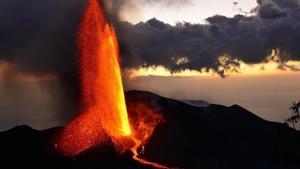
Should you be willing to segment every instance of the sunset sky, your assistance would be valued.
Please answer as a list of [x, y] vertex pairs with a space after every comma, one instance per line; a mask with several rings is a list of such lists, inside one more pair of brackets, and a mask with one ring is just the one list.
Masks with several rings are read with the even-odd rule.
[[[293, 101], [300, 99], [300, 91], [298, 88], [300, 85], [300, 72], [288, 68], [284, 69], [280, 69], [280, 64], [274, 61], [277, 56], [267, 59], [263, 62], [255, 64], [248, 64], [242, 61], [239, 61], [240, 66], [237, 71], [231, 71], [232, 69], [226, 71], [227, 78], [222, 78], [212, 70], [206, 71], [202, 69], [196, 70], [187, 69], [172, 73], [168, 69], [161, 65], [131, 69], [126, 69], [125, 74], [127, 76], [125, 86], [129, 89], [149, 90], [164, 96], [180, 99], [203, 100], [213, 103], [227, 105], [238, 104], [243, 106], [263, 118], [274, 121], [284, 121], [285, 117], [289, 116], [289, 107]], [[122, 15], [124, 20], [134, 23], [144, 22], [154, 17], [159, 20], [172, 25], [182, 21], [197, 24], [207, 24], [206, 18], [216, 15], [223, 15], [229, 17], [239, 14], [250, 16], [258, 14], [250, 12], [258, 5], [256, 0], [241, 0], [237, 1], [227, 0], [222, 1], [216, 0], [207, 1], [203, 0], [192, 0], [190, 1], [185, 1], [181, 4], [171, 3], [167, 5], [160, 3], [141, 4], [136, 6], [140, 9], [138, 15], [134, 14], [125, 6]], [[286, 65], [293, 65], [300, 70], [300, 61], [288, 61]], [[277, 55], [271, 52], [269, 55]]]
[[[120, 55], [122, 63], [124, 84], [126, 90], [147, 90], [168, 97], [184, 100], [203, 100], [211, 103], [229, 106], [235, 104], [241, 105], [259, 116], [269, 120], [283, 122], [285, 117], [289, 116], [289, 108], [293, 101], [300, 99], [300, 26], [299, 22], [300, 14], [300, 0], [144, 0], [106, 0], [104, 3], [107, 14], [116, 30], [120, 46]], [[66, 1], [60, 0], [30, 0], [25, 3], [16, 3], [10, 0], [1, 0], [0, 5], [0, 109], [0, 129], [6, 129], [19, 124], [30, 124], [36, 128], [45, 128], [63, 124], [74, 116], [74, 101], [76, 97], [76, 83], [78, 79], [76, 72], [76, 39], [80, 18], [87, 1], [79, 0]]]

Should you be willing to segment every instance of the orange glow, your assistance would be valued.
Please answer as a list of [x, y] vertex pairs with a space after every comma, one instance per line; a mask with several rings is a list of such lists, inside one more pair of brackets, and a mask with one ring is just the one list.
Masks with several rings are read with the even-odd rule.
[[158, 123], [162, 122], [163, 118], [163, 116], [162, 115], [157, 113], [144, 103], [138, 102], [134, 104], [134, 107], [128, 107], [128, 111], [131, 112], [130, 121], [130, 123], [133, 129], [134, 129], [133, 134], [135, 138], [135, 142], [139, 141], [138, 145], [132, 149], [135, 154], [137, 154], [136, 149], [137, 151], [138, 146], [144, 144], [147, 139], [151, 136], [154, 129], [157, 125]]
[[66, 155], [73, 156], [95, 145], [106, 141], [110, 137], [114, 140], [131, 135], [131, 131], [128, 120], [124, 94], [118, 57], [119, 57], [118, 45], [114, 29], [106, 22], [103, 11], [96, 0], [90, 0], [86, 11], [81, 23], [79, 33], [79, 60], [81, 91], [81, 115], [64, 128], [61, 134], [58, 138], [57, 147], [58, 151]]
[[0, 83], [3, 79], [7, 83], [38, 83], [48, 81], [55, 81], [59, 79], [60, 78], [56, 75], [52, 74], [43, 74], [25, 73], [21, 71], [18, 70], [18, 65], [3, 61], [0, 61]]
[[155, 76], [172, 77], [170, 76], [179, 77], [194, 77], [198, 76], [205, 77], [213, 76], [216, 74], [211, 70], [208, 72], [202, 72], [194, 70], [188, 70], [188, 69], [178, 72], [172, 72], [166, 68], [162, 66], [151, 66], [149, 67], [142, 67], [135, 69], [125, 69], [125, 75], [130, 78], [142, 77], [149, 76]]
[[[273, 53], [268, 57], [266, 61], [261, 63], [255, 64], [248, 64], [240, 60], [233, 60], [238, 63], [239, 63], [239, 67], [228, 66], [224, 71], [225, 75], [234, 76], [255, 76], [276, 75], [285, 75], [298, 73], [300, 72], [295, 71], [288, 67], [289, 66], [295, 67], [300, 70], [300, 61], [288, 61], [283, 63], [288, 66], [283, 69], [279, 69], [280, 65], [278, 62], [278, 56]], [[125, 69], [125, 75], [130, 78], [150, 76], [176, 77], [218, 77], [219, 75], [212, 69], [206, 70], [205, 68], [197, 70], [191, 70], [187, 69], [177, 72], [172, 72], [166, 68], [162, 66], [152, 66], [148, 67], [142, 67], [135, 69]], [[226, 56], [220, 56], [218, 62], [220, 63], [225, 62], [227, 58]], [[218, 69], [222, 70], [224, 68], [220, 65]]]
[[130, 119], [130, 123], [132, 126], [133, 130], [133, 134], [131, 138], [135, 144], [131, 149], [134, 154], [134, 159], [141, 163], [152, 166], [156, 168], [165, 169], [169, 168], [168, 167], [163, 165], [148, 161], [144, 159], [139, 158], [138, 156], [143, 154], [144, 145], [148, 139], [152, 134], [156, 126], [160, 123], [164, 122], [164, 118], [163, 115], [158, 113], [149, 106], [144, 103], [140, 102], [136, 102], [134, 106], [130, 106], [129, 105], [128, 110], [131, 114]]

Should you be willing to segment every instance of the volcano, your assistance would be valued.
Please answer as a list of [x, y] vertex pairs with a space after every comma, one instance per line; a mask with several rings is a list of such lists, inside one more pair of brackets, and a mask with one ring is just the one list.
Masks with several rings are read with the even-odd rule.
[[9, 166], [14, 167], [20, 164], [26, 168], [99, 168], [114, 169], [157, 168], [161, 169], [176, 168], [197, 169], [201, 168], [210, 169], [271, 169], [293, 169], [300, 168], [299, 156], [300, 152], [300, 133], [287, 125], [267, 121], [257, 116], [245, 109], [237, 105], [228, 107], [212, 104], [202, 101], [183, 101], [162, 97], [153, 93], [141, 91], [130, 91], [124, 94], [121, 73], [118, 43], [114, 28], [107, 20], [100, 3], [96, 0], [89, 0], [81, 21], [78, 33], [78, 69], [80, 92], [78, 116], [65, 126], [42, 131], [38, 131], [26, 126], [19, 126], [5, 132], [0, 133], [0, 159], [3, 164], [12, 161]]
[[[142, 103], [153, 110], [157, 117], [165, 117], [156, 126], [151, 135], [143, 145], [139, 146], [138, 150], [144, 152], [139, 154], [139, 158], [173, 167], [199, 169], [203, 168], [220, 169], [238, 169], [242, 168], [249, 169], [296, 169], [300, 167], [299, 157], [300, 151], [300, 133], [285, 124], [271, 122], [264, 120], [243, 108], [237, 105], [228, 107], [220, 105], [208, 104], [204, 106], [196, 106], [180, 101], [163, 97], [149, 92], [137, 91], [130, 91], [125, 94], [129, 119], [138, 119], [139, 109], [133, 109], [139, 107]], [[141, 163], [133, 159], [134, 154], [130, 151], [119, 154], [114, 145], [113, 140], [108, 140], [106, 144], [100, 143], [82, 152], [77, 157], [66, 157], [54, 151], [54, 135], [62, 128], [55, 128], [42, 131], [38, 131], [26, 126], [20, 126], [7, 131], [0, 133], [0, 158], [2, 163], [13, 161], [9, 166], [22, 164], [22, 167], [31, 168], [102, 168], [113, 169], [156, 168], [145, 164]], [[139, 125], [132, 125], [136, 127]]]

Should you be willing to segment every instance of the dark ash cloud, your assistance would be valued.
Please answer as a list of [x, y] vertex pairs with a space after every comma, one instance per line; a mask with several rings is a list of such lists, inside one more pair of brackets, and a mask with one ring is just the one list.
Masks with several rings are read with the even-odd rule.
[[[227, 65], [221, 65], [218, 61], [220, 56], [226, 55], [230, 56], [226, 64], [238, 66], [236, 60], [240, 60], [250, 64], [264, 62], [271, 53], [273, 49], [279, 49], [280, 62], [291, 60], [300, 60], [300, 49], [297, 44], [300, 44], [300, 3], [296, 0], [271, 0], [267, 1], [259, 1], [259, 6], [254, 10], [255, 14], [250, 16], [238, 15], [231, 18], [218, 15], [207, 18], [208, 24], [202, 24], [180, 23], [174, 26], [162, 22], [154, 18], [144, 23], [133, 25], [129, 23], [124, 23], [120, 26], [119, 37], [123, 48], [123, 59], [125, 66], [130, 67], [147, 66], [160, 65], [164, 66], [172, 71], [180, 71], [186, 69], [199, 70], [203, 68], [213, 69], [222, 76], [223, 74], [223, 69], [219, 69], [220, 66], [231, 67]], [[189, 62], [182, 64], [173, 61], [183, 57], [187, 58]]]
[[[76, 65], [76, 35], [82, 12], [84, 11], [86, 2], [83, 0], [74, 0], [70, 1], [64, 0], [50, 0], [52, 1], [30, 0], [22, 1], [0, 0], [0, 61], [8, 62], [14, 65], [17, 72], [27, 73], [32, 75], [53, 74], [58, 76], [58, 82], [50, 82], [50, 86], [55, 83], [56, 88], [49, 87], [49, 93], [52, 101], [58, 100], [56, 110], [52, 109], [54, 114], [57, 114], [63, 121], [67, 121], [72, 116], [76, 113], [75, 106], [77, 102], [78, 89]], [[41, 94], [35, 91], [29, 95], [23, 95], [23, 88], [18, 86], [22, 86], [28, 85], [20, 83], [16, 87], [12, 86], [11, 89], [16, 91], [13, 93], [1, 93], [1, 98], [24, 98], [28, 97], [28, 105], [31, 105], [33, 110], [38, 107], [39, 109], [43, 105], [49, 105], [44, 101], [48, 99], [35, 100], [32, 98], [39, 98]], [[25, 111], [15, 112], [15, 109], [1, 109], [4, 113], [12, 111], [11, 115], [16, 115], [26, 112], [27, 108], [25, 104], [20, 104], [20, 109]], [[1, 84], [6, 84], [9, 78], [0, 77]], [[44, 83], [42, 84], [33, 84], [33, 88], [36, 86], [48, 86]], [[63, 114], [59, 108], [66, 109]], [[11, 74], [6, 74], [5, 77], [14, 76]], [[11, 99], [13, 104], [14, 99]], [[51, 110], [46, 107], [45, 109]], [[13, 118], [18, 119], [18, 117]]]
[[20, 1], [2, 0], [0, 3], [0, 38], [0, 56], [1, 58], [17, 64], [23, 69], [35, 72], [63, 73], [70, 70], [68, 68], [74, 66], [74, 52], [76, 33], [82, 11], [84, 10], [85, 2], [80, 0], [74, 0], [70, 1], [62, 0], [54, 0], [48, 1], [32, 0]]
[[[118, 17], [123, 6], [136, 2], [135, 0], [114, 0], [110, 1], [103, 1], [108, 17], [115, 25], [120, 42], [122, 58], [125, 67], [133, 67], [159, 65], [164, 66], [172, 71], [179, 71], [185, 69], [199, 70], [203, 68], [212, 69], [222, 75], [223, 69], [219, 70], [220, 64], [218, 60], [220, 56], [225, 55], [230, 56], [225, 64], [237, 65], [236, 60], [241, 60], [247, 63], [257, 63], [264, 62], [273, 49], [280, 49], [280, 55], [281, 61], [292, 60], [299, 60], [300, 52], [298, 46], [300, 39], [300, 25], [299, 21], [300, 15], [300, 6], [298, 0], [259, 0], [257, 8], [252, 11], [256, 13], [250, 16], [238, 15], [231, 18], [218, 15], [207, 18], [207, 24], [178, 23], [174, 26], [152, 19], [146, 22], [134, 25], [130, 23], [120, 21]], [[66, 79], [76, 79], [76, 34], [82, 13], [85, 8], [86, 0], [63, 1], [57, 0], [47, 1], [29, 0], [25, 3], [7, 0], [2, 0], [0, 4], [0, 14], [1, 18], [0, 25], [0, 57], [4, 60], [18, 64], [20, 69], [25, 71], [43, 73], [56, 73]], [[137, 2], [149, 4], [158, 3], [164, 5], [177, 5], [190, 3], [189, 0], [176, 1], [172, 0], [144, 0]], [[178, 59], [185, 58], [186, 62], [178, 64]], [[222, 62], [224, 68], [229, 67]]]

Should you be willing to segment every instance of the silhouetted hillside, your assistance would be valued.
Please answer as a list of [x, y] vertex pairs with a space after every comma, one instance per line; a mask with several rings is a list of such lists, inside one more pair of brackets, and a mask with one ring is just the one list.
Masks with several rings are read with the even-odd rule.
[[186, 168], [192, 168], [239, 169], [245, 168], [254, 169], [269, 169], [274, 168], [287, 169], [300, 168], [300, 134], [296, 131], [285, 124], [270, 122], [263, 119], [237, 105], [227, 107], [219, 105], [213, 105], [201, 107], [192, 106], [178, 101], [161, 97], [152, 93], [146, 92], [132, 91], [127, 93], [127, 104], [133, 104], [141, 99], [152, 106], [157, 112], [165, 115], [167, 120], [163, 123], [157, 126], [152, 136], [145, 146], [144, 158], [157, 162], [173, 166], [178, 166]]
[[[145, 145], [142, 157], [148, 160], [175, 167], [185, 168], [206, 169], [300, 169], [300, 133], [284, 124], [269, 122], [260, 118], [252, 113], [237, 105], [228, 107], [210, 104], [202, 107], [196, 106], [172, 99], [165, 98], [149, 92], [135, 91], [130, 91], [126, 93], [126, 100], [128, 107], [135, 107], [139, 102], [148, 105], [156, 113], [163, 115], [165, 120], [158, 125]], [[100, 145], [84, 152], [75, 158], [69, 158], [63, 157], [55, 153], [53, 141], [55, 134], [61, 128], [55, 128], [42, 131], [35, 130], [27, 126], [19, 126], [7, 131], [0, 133], [0, 160], [3, 165], [7, 163], [12, 169], [19, 165], [23, 168], [74, 168], [135, 169], [152, 168], [141, 164], [131, 159], [132, 154], [128, 151], [122, 155], [119, 155], [112, 144]], [[134, 111], [129, 111], [129, 116], [135, 116]]]

